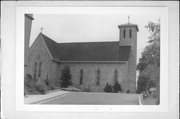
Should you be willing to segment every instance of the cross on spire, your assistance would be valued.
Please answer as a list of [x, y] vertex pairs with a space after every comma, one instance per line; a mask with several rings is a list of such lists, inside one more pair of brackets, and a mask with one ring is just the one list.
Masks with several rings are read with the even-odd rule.
[[41, 34], [44, 28], [42, 27], [40, 28], [41, 32]]
[[128, 25], [130, 22], [130, 16], [128, 16]]

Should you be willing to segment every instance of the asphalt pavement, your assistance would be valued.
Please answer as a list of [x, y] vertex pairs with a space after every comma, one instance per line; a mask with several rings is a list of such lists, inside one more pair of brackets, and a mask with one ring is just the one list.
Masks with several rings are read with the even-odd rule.
[[83, 104], [81, 105], [137, 105], [139, 104], [138, 100], [139, 96], [139, 94], [135, 94], [117, 93], [106, 93], [88, 92], [71, 92], [67, 94], [62, 96], [58, 96], [54, 98], [40, 102], [42, 104], [50, 104], [54, 105], [59, 104], [74, 105], [78, 104], [79, 105]]

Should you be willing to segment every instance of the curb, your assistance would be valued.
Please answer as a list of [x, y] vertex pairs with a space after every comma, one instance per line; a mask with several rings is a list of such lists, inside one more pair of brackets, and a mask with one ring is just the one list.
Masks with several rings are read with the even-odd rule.
[[142, 100], [141, 102], [142, 94], [140, 94], [139, 99], [139, 105], [143, 105]]
[[59, 95], [51, 97], [38, 101], [30, 103], [28, 104], [33, 104], [40, 103], [47, 100], [51, 100], [51, 99], [55, 98], [68, 94], [70, 92], [66, 92], [66, 93]]

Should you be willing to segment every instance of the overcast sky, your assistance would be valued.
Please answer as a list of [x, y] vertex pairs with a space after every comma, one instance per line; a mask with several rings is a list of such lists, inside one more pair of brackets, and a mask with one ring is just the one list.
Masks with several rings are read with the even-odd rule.
[[[126, 23], [128, 23], [128, 15], [122, 14], [69, 14], [50, 14], [52, 15], [46, 14], [34, 14], [34, 19], [32, 25], [31, 37], [30, 44], [32, 44], [35, 39], [40, 32], [40, 28], [43, 27], [43, 33], [55, 41], [59, 43], [64, 42], [93, 42], [114, 41], [119, 41], [119, 30], [117, 26]], [[149, 21], [157, 22], [158, 17], [160, 16], [150, 15], [130, 15], [130, 23], [137, 24], [139, 28], [139, 31], [137, 37], [137, 62], [140, 57], [143, 50], [147, 44], [149, 33], [147, 29], [144, 26], [148, 24], [148, 20]]]

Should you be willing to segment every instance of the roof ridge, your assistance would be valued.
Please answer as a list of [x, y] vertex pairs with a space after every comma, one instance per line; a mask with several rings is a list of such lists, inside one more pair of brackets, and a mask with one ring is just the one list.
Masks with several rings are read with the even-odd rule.
[[99, 41], [97, 42], [69, 42], [57, 43], [60, 44], [77, 44], [90, 43], [116, 43], [120, 41]]
[[57, 42], [53, 40], [49, 37], [42, 33], [39, 34], [46, 38], [49, 38], [46, 40], [49, 40], [57, 44], [59, 44]]
[[46, 44], [45, 38], [44, 38], [42, 33], [41, 33], [37, 36], [40, 36], [47, 50], [49, 54], [51, 59], [53, 59], [52, 53], [50, 51], [50, 47], [49, 49], [47, 42]]

